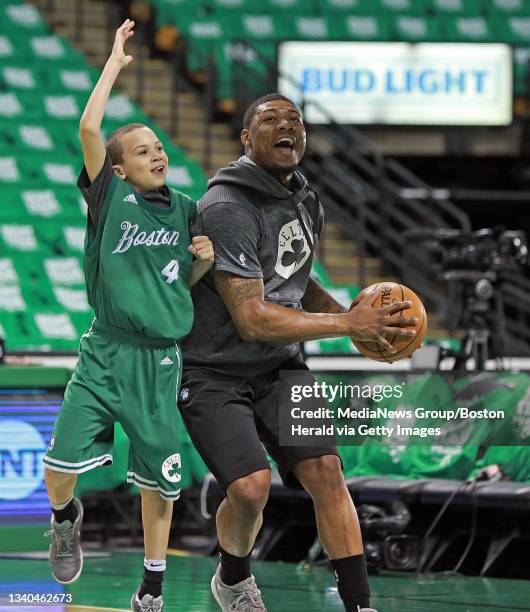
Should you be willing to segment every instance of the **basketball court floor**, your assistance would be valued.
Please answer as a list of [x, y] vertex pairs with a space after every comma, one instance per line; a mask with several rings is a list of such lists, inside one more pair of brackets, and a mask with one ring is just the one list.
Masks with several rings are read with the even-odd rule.
[[[143, 557], [141, 552], [98, 551], [86, 555], [82, 577], [75, 584], [63, 587], [50, 578], [46, 557], [42, 553], [24, 558], [19, 555], [0, 555], [0, 610], [68, 611], [97, 612], [129, 610], [130, 597], [140, 580]], [[378, 575], [371, 578], [374, 606], [381, 612], [491, 612], [530, 611], [530, 581], [452, 577], [436, 579], [400, 573]], [[297, 569], [296, 565], [268, 562], [255, 562], [253, 568], [269, 612], [339, 612], [343, 610], [337, 595], [332, 574], [322, 566], [308, 571]], [[210, 593], [209, 582], [218, 561], [214, 558], [181, 556], [175, 550], [168, 560], [165, 586], [165, 612], [220, 612]], [[56, 593], [72, 600], [62, 604], [48, 605], [34, 601], [37, 594], [50, 598]]]

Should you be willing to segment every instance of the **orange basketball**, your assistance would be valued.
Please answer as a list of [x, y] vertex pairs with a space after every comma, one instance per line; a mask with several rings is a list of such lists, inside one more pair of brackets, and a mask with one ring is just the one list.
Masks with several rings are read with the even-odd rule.
[[417, 317], [416, 337], [395, 335], [385, 338], [396, 348], [396, 353], [391, 354], [384, 347], [373, 341], [364, 341], [352, 340], [359, 351], [365, 356], [373, 360], [390, 363], [410, 356], [421, 344], [427, 330], [427, 315], [423, 304], [419, 297], [409, 288], [401, 284], [390, 282], [384, 282], [367, 287], [357, 296], [352, 305], [356, 304], [365, 294], [376, 288], [377, 290], [374, 294], [372, 308], [380, 308], [388, 306], [396, 302], [407, 301], [412, 303], [411, 307], [398, 313], [402, 317]]

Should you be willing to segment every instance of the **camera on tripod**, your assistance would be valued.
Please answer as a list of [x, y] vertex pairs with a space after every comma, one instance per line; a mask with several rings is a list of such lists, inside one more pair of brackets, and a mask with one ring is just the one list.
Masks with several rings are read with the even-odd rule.
[[[497, 227], [470, 231], [447, 229], [418, 229], [407, 231], [407, 238], [413, 238], [421, 247], [423, 260], [439, 281], [447, 282], [447, 294], [443, 318], [450, 331], [458, 328], [466, 330], [460, 351], [452, 354], [447, 350], [444, 356], [455, 356], [453, 370], [466, 369], [468, 360], [473, 359], [472, 370], [484, 370], [489, 351], [493, 357], [502, 357], [505, 332], [503, 328], [504, 310], [500, 293], [496, 288], [497, 282], [504, 272], [518, 269], [528, 261], [528, 247], [525, 232]], [[494, 334], [490, 334], [490, 328], [494, 328]], [[498, 316], [492, 317], [492, 312]]]
[[430, 244], [426, 245], [431, 250], [433, 267], [442, 279], [447, 280], [467, 279], [471, 276], [489, 276], [493, 273], [496, 277], [497, 271], [512, 269], [527, 262], [528, 252], [527, 240], [524, 232], [520, 230], [508, 230], [501, 228], [490, 228], [469, 232], [465, 232], [461, 230], [437, 230], [432, 233], [430, 239]]

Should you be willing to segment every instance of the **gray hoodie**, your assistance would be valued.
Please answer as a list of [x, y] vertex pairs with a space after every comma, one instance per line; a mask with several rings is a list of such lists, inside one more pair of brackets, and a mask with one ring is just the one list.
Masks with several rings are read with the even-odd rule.
[[[205, 234], [212, 240], [215, 252], [215, 271], [225, 271], [240, 277], [264, 279], [265, 300], [301, 311], [301, 302], [310, 275], [313, 253], [323, 228], [323, 211], [317, 196], [308, 186], [307, 181], [300, 172], [295, 172], [293, 181], [294, 191], [290, 191], [271, 175], [244, 156], [220, 170], [208, 183], [208, 190], [198, 204], [198, 215], [194, 234]], [[227, 374], [253, 376], [272, 370], [300, 351], [299, 345], [256, 341], [246, 342], [242, 340], [224, 303], [215, 288], [212, 274], [207, 274], [192, 290], [195, 312], [194, 327], [183, 343], [184, 367], [205, 367]], [[300, 219], [304, 221], [306, 232], [301, 228]], [[313, 244], [308, 244], [306, 233]]]

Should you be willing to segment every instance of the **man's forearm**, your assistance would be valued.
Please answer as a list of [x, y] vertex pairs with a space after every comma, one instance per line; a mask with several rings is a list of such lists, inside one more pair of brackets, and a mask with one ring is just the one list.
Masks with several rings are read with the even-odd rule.
[[310, 278], [304, 295], [302, 299], [302, 305], [305, 311], [311, 313], [323, 313], [338, 314], [347, 312], [346, 308], [342, 306], [339, 302], [315, 280]]
[[284, 343], [299, 342], [344, 336], [349, 334], [350, 326], [344, 314], [310, 313], [297, 311], [275, 304], [265, 303], [262, 307], [252, 326], [249, 339], [270, 342]]
[[229, 311], [241, 337], [247, 341], [255, 340], [264, 342], [287, 343], [348, 336], [355, 334], [357, 313], [350, 312], [340, 313], [312, 313], [299, 311], [264, 300], [264, 286], [261, 278], [243, 278], [223, 272], [215, 272], [214, 277], [216, 287]]

